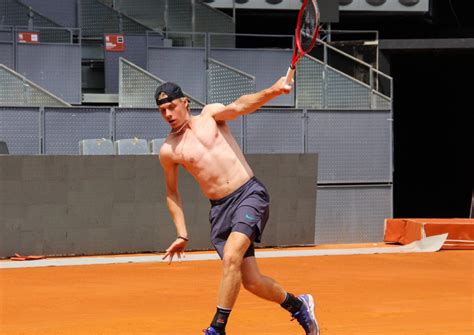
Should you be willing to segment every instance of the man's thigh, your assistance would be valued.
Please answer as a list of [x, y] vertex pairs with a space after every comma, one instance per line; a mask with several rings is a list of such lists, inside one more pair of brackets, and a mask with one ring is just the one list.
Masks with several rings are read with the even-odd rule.
[[235, 231], [233, 231], [229, 236], [225, 244], [224, 249], [224, 255], [229, 254], [227, 253], [239, 255], [243, 258], [245, 254], [249, 248], [252, 244], [250, 237], [243, 233]]

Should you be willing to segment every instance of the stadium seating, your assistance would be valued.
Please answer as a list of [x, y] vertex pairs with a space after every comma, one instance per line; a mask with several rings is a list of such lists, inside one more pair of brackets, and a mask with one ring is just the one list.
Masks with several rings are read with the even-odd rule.
[[106, 139], [102, 138], [103, 139], [84, 139], [79, 142], [79, 151], [81, 155], [114, 155], [115, 151], [113, 143], [110, 139]]
[[118, 155], [127, 155], [146, 154], [150, 154], [148, 144], [146, 139], [132, 138], [134, 139], [122, 139], [115, 141], [115, 150]]

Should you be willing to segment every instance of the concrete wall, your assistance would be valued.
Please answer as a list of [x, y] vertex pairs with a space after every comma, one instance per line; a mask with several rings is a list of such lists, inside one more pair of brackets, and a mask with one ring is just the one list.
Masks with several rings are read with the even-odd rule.
[[[163, 172], [157, 157], [152, 155], [134, 156], [16, 156], [0, 155], [0, 257], [9, 257], [15, 253], [49, 255], [82, 255], [163, 251], [175, 237], [176, 233], [165, 203], [165, 192]], [[317, 154], [296, 154], [262, 155], [247, 155], [256, 176], [266, 184], [271, 196], [271, 213], [261, 246], [304, 244], [313, 244], [314, 238], [317, 174]], [[188, 249], [210, 249], [208, 213], [210, 205], [191, 176], [181, 169], [179, 187], [183, 201], [191, 241]]]

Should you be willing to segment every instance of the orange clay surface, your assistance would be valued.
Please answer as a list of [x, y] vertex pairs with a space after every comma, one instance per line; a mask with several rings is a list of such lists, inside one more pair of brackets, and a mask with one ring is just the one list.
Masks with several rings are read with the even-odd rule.
[[[195, 261], [176, 263], [154, 263], [76, 266], [16, 269], [0, 269], [0, 334], [98, 334], [149, 334], [198, 335], [209, 323], [215, 311], [217, 287], [221, 270], [221, 261]], [[401, 335], [474, 334], [474, 250], [451, 250], [432, 253], [367, 255], [259, 259], [261, 271], [275, 278], [289, 291], [297, 294], [311, 292], [317, 300], [317, 314], [321, 328], [321, 335], [354, 335], [358, 334]], [[303, 334], [296, 321], [290, 322], [290, 315], [277, 305], [260, 299], [242, 289], [227, 328], [227, 335], [266, 334]]]

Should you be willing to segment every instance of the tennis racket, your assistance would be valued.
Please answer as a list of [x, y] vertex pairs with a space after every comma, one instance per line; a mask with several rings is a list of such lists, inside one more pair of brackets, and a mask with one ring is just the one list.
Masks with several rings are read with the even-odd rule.
[[294, 75], [297, 62], [314, 47], [318, 36], [320, 25], [319, 27], [320, 20], [319, 9], [316, 0], [304, 0], [304, 1], [298, 15], [295, 33], [295, 44], [291, 64], [287, 72], [285, 82], [287, 85], [291, 85]]

